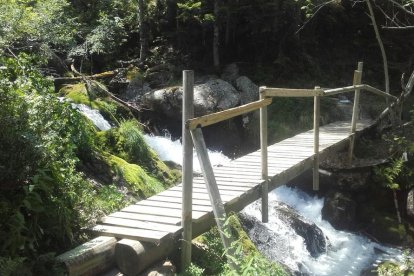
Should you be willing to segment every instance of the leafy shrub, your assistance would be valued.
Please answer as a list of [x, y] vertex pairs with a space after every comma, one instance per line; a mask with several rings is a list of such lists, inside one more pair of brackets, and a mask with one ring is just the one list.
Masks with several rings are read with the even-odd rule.
[[[53, 88], [51, 81], [44, 78], [35, 68], [36, 60], [22, 54], [17, 58], [0, 57], [1, 68], [0, 73], [0, 121], [2, 128], [0, 135], [0, 212], [0, 256], [7, 256], [12, 260], [24, 261], [24, 264], [40, 271], [42, 264], [50, 263], [47, 259], [39, 257], [50, 251], [58, 252], [82, 240], [84, 234], [82, 229], [90, 224], [92, 220], [99, 211], [94, 204], [96, 195], [91, 184], [83, 179], [82, 175], [75, 170], [79, 155], [88, 156], [95, 148], [93, 134], [81, 115], [66, 103], [62, 103], [52, 94]], [[6, 266], [14, 267], [13, 262], [2, 259]]]

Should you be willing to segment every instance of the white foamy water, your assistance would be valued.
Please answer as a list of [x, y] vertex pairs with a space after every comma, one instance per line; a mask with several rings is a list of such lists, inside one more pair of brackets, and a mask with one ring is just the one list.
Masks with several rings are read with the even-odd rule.
[[[365, 237], [344, 231], [339, 231], [333, 228], [330, 223], [322, 219], [321, 211], [325, 199], [312, 197], [299, 190], [283, 186], [276, 189], [269, 194], [269, 222], [265, 224], [272, 232], [277, 233], [285, 238], [287, 245], [281, 261], [294, 271], [302, 271], [310, 275], [360, 275], [361, 271], [370, 267], [373, 263], [377, 264], [383, 260], [396, 259], [401, 259], [402, 254], [400, 250], [395, 248], [387, 247], [371, 241]], [[299, 236], [289, 227], [282, 221], [278, 219], [272, 207], [276, 205], [278, 201], [286, 203], [300, 214], [310, 221], [315, 223], [323, 232], [327, 238], [330, 244], [326, 253], [314, 258], [310, 255], [306, 248], [303, 238]], [[261, 220], [260, 204], [256, 202], [245, 208], [245, 212]], [[273, 250], [279, 250], [277, 247]]]
[[112, 127], [111, 126], [107, 120], [102, 116], [98, 110], [92, 109], [88, 106], [84, 104], [76, 104], [72, 103], [72, 106], [93, 122], [96, 127], [101, 130], [106, 131], [104, 130], [108, 130]]
[[[156, 151], [162, 161], [172, 161], [177, 164], [182, 165], [183, 160], [182, 149], [182, 143], [178, 140], [173, 141], [169, 135], [163, 136], [156, 136], [145, 134], [144, 137], [145, 140], [150, 147]], [[220, 152], [214, 151], [208, 151], [208, 152], [212, 166], [223, 165], [231, 160]], [[197, 156], [194, 149], [193, 164], [193, 170], [196, 172], [201, 172], [201, 170]]]

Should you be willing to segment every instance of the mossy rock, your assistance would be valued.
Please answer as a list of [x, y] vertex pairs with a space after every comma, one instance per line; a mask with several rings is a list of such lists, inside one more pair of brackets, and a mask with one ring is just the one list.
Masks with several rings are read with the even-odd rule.
[[149, 197], [164, 190], [163, 184], [155, 178], [148, 174], [143, 168], [136, 164], [131, 164], [119, 157], [109, 154], [104, 155], [106, 161], [111, 168], [116, 178], [118, 178], [121, 183], [125, 184], [130, 191], [138, 196], [142, 199]]
[[75, 103], [80, 104], [84, 104], [92, 108], [100, 111], [104, 118], [116, 124], [119, 124], [119, 121], [133, 118], [133, 116], [129, 109], [128, 109], [119, 103], [113, 100], [109, 97], [99, 92], [103, 85], [97, 82], [93, 82], [91, 86], [94, 87], [99, 87], [99, 89], [93, 89], [92, 95], [88, 93], [85, 83], [80, 83], [71, 85], [67, 85], [60, 89], [59, 94], [68, 98]]
[[120, 124], [119, 128], [114, 128], [105, 132], [99, 132], [97, 136], [100, 146], [110, 153], [120, 157], [127, 161], [127, 162], [137, 164], [146, 170], [150, 174], [162, 182], [165, 188], [175, 184], [180, 179], [181, 175], [180, 170], [172, 170], [162, 161], [159, 158], [155, 151], [150, 148], [146, 143], [144, 139], [138, 122], [134, 120], [125, 121]]
[[130, 81], [143, 81], [144, 77], [141, 71], [137, 67], [133, 66], [128, 68], [126, 74], [126, 79]]

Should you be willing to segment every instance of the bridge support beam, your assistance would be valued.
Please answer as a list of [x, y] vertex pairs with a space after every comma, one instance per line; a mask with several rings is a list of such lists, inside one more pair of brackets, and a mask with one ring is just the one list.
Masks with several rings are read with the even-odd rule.
[[[267, 150], [268, 146], [267, 113], [267, 106], [260, 107], [260, 136], [261, 158], [261, 175], [264, 182], [261, 187], [262, 206], [261, 211], [262, 209], [262, 222], [268, 222], [268, 184], [269, 186], [268, 179], [268, 154]], [[260, 100], [264, 100], [266, 97], [264, 93], [266, 88], [267, 87], [260, 87]]]
[[185, 70], [183, 73], [183, 100], [182, 129], [183, 158], [182, 175], [183, 186], [182, 193], [182, 219], [181, 224], [183, 228], [183, 233], [181, 247], [181, 268], [183, 272], [190, 264], [191, 262], [192, 236], [192, 201], [193, 179], [193, 144], [190, 132], [186, 127], [186, 121], [194, 117], [194, 107], [193, 103], [194, 91], [194, 71], [190, 70]]
[[[314, 151], [313, 172], [313, 190], [318, 192], [319, 188], [319, 136], [320, 114], [320, 96], [314, 96]], [[315, 89], [319, 89], [319, 87], [315, 87]]]

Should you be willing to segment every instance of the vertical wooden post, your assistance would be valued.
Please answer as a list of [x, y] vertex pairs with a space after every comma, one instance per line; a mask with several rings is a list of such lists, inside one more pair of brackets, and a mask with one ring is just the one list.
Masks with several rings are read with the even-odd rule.
[[[231, 238], [231, 233], [227, 223], [226, 222], [226, 213], [224, 207], [216, 181], [211, 163], [210, 162], [207, 150], [201, 129], [197, 128], [190, 131], [193, 139], [194, 146], [196, 150], [206, 186], [213, 209], [213, 211], [220, 235], [227, 255], [234, 256], [234, 251], [231, 246], [232, 241]], [[231, 267], [237, 271], [237, 268], [231, 258], [229, 258], [229, 263]]]
[[[320, 113], [320, 96], [314, 96], [314, 153], [313, 174], [313, 190], [318, 192], [319, 188], [319, 135]], [[319, 89], [319, 87], [315, 87], [315, 89]]]
[[[267, 153], [268, 141], [267, 112], [267, 106], [260, 108], [260, 136], [261, 158], [261, 170], [262, 178], [264, 181], [261, 187], [262, 199], [262, 222], [268, 222], [268, 151]], [[260, 87], [260, 100], [265, 99], [264, 92], [267, 87]]]
[[[351, 132], [349, 148], [348, 155], [348, 163], [350, 164], [352, 163], [354, 146], [355, 142], [356, 125], [359, 118], [359, 113], [360, 89], [356, 89], [355, 92], [354, 97], [353, 112], [352, 117], [351, 128], [350, 132]], [[358, 66], [357, 70], [354, 71], [353, 84], [354, 85], [362, 84], [361, 83], [362, 80], [363, 62], [358, 62]]]
[[191, 264], [192, 220], [192, 204], [193, 158], [193, 144], [190, 132], [186, 127], [186, 121], [194, 116], [193, 96], [194, 80], [194, 72], [191, 70], [183, 70], [183, 99], [182, 106], [183, 104], [182, 119], [182, 135], [183, 155], [182, 178], [183, 182], [182, 197], [182, 220], [181, 224], [183, 228], [183, 232], [181, 248], [181, 268], [183, 271]]

